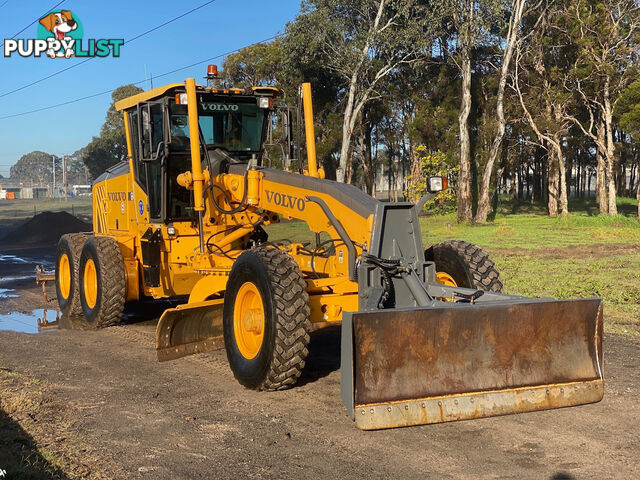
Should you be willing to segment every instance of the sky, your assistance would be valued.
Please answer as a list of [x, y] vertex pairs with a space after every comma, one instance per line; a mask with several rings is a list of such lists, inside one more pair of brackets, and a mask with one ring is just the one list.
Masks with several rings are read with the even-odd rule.
[[[126, 39], [119, 58], [96, 58], [53, 77], [11, 94], [7, 93], [81, 62], [84, 59], [52, 59], [45, 56], [24, 58], [14, 53], [10, 58], [4, 57], [4, 46], [0, 55], [0, 118], [62, 103], [116, 88], [121, 85], [138, 82], [146, 90], [150, 88], [149, 78], [212, 57], [233, 51], [283, 32], [286, 24], [298, 14], [300, 0], [218, 0], [127, 45], [126, 41], [203, 4], [208, 0], [156, 0], [152, 1], [114, 0], [103, 2], [68, 0], [55, 9], [70, 10], [83, 24], [85, 39]], [[70, 154], [83, 147], [98, 134], [112, 97], [107, 93], [94, 98], [40, 112], [0, 120], [0, 175], [8, 177], [10, 167], [24, 154], [37, 150], [59, 155]], [[38, 20], [56, 4], [58, 0], [0, 0], [0, 44], [32, 22]], [[207, 63], [223, 64], [221, 58], [153, 80], [154, 87], [195, 77], [197, 82], [203, 82]], [[37, 38], [37, 22], [15, 38]]]

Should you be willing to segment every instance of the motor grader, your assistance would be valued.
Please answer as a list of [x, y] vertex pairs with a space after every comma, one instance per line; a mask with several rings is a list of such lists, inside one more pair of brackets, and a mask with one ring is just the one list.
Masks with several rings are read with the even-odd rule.
[[[495, 265], [481, 248], [463, 241], [448, 241], [424, 249], [418, 215], [422, 204], [379, 202], [356, 187], [325, 179], [323, 170], [317, 167], [310, 85], [303, 84], [299, 110], [276, 107], [277, 89], [262, 87], [239, 89], [197, 85], [193, 78], [138, 94], [116, 103], [117, 110], [123, 112], [129, 160], [108, 170], [93, 183], [93, 233], [64, 235], [58, 245], [55, 280], [59, 304], [65, 315], [83, 314], [86, 320], [103, 328], [120, 322], [127, 303], [145, 298], [178, 300], [183, 303], [163, 312], [156, 329], [157, 356], [160, 362], [224, 347], [233, 374], [242, 385], [256, 390], [279, 390], [294, 386], [304, 367], [312, 330], [341, 323], [341, 396], [351, 418], [360, 429], [377, 429], [458, 420], [598, 402], [603, 397], [602, 308], [601, 299], [561, 300], [505, 295]], [[293, 116], [304, 125], [307, 164], [295, 169], [286, 160], [284, 170], [265, 167], [265, 144], [273, 118], [284, 118], [285, 160], [301, 155], [293, 140]], [[304, 222], [315, 235], [315, 242], [287, 242], [270, 239], [265, 228], [284, 220]], [[429, 196], [447, 188], [445, 178], [429, 178]]]

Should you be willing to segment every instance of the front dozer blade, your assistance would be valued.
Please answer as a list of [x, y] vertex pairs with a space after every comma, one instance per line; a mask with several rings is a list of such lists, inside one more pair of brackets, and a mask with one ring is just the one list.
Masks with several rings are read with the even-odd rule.
[[548, 409], [597, 402], [603, 398], [602, 307], [600, 299], [558, 301], [541, 299], [525, 299], [468, 304], [452, 303], [441, 306], [345, 313], [342, 328], [342, 399], [359, 429], [368, 430], [434, 423]]
[[156, 346], [158, 361], [172, 360], [185, 356], [217, 349], [224, 347], [222, 319], [223, 309], [223, 299], [181, 305], [176, 308], [166, 310], [161, 317], [156, 330]]

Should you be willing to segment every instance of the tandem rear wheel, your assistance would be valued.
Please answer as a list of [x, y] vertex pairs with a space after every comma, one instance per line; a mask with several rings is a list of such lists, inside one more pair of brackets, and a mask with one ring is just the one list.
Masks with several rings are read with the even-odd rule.
[[234, 263], [226, 287], [223, 317], [224, 339], [228, 360], [235, 377], [244, 386], [252, 389], [269, 391], [289, 388], [295, 384], [303, 369], [308, 352], [310, 324], [310, 310], [306, 284], [298, 266], [291, 256], [275, 248], [261, 247], [243, 252]]
[[125, 306], [126, 284], [124, 262], [117, 241], [111, 237], [90, 237], [83, 246], [79, 264], [79, 293], [81, 309], [86, 321], [101, 328], [111, 326], [120, 323]]
[[78, 315], [82, 313], [79, 290], [79, 266], [82, 249], [88, 236], [82, 233], [64, 234], [59, 240], [56, 253], [55, 280], [56, 293], [59, 305], [62, 313], [68, 316]]

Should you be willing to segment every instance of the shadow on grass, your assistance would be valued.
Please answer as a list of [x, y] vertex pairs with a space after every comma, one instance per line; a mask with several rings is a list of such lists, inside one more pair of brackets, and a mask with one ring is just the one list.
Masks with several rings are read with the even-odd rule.
[[38, 449], [34, 439], [15, 422], [4, 410], [0, 410], [0, 478], [3, 478], [2, 472], [6, 472], [4, 478], [8, 479], [36, 480], [47, 479], [64, 480], [69, 478], [65, 473], [45, 459]]

